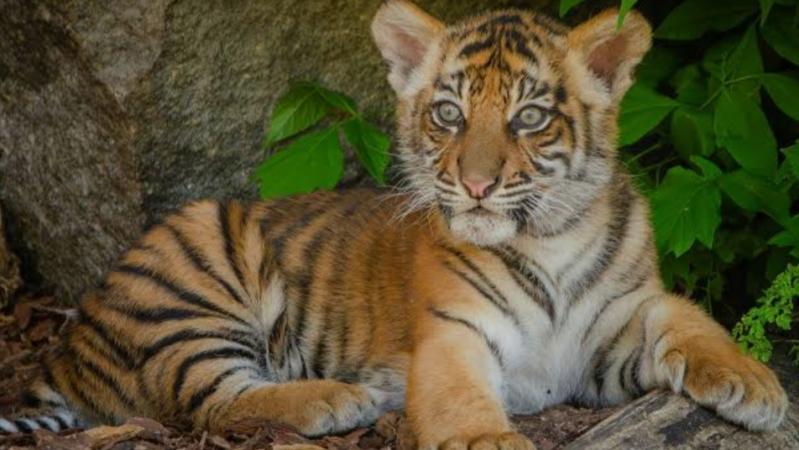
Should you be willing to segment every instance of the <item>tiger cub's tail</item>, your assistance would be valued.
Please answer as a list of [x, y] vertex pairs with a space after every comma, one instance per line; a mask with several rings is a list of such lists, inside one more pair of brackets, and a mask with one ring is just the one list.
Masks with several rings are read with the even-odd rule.
[[23, 407], [18, 416], [11, 418], [0, 417], [0, 435], [18, 433], [30, 433], [39, 429], [43, 429], [56, 432], [82, 426], [80, 419], [75, 412], [71, 409], [62, 395], [44, 380], [37, 380], [23, 395]]

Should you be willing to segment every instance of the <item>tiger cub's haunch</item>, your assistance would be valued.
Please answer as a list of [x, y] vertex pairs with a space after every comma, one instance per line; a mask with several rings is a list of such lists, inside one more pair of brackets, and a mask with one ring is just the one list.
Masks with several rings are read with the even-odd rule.
[[770, 369], [741, 353], [724, 330], [690, 302], [665, 292], [659, 279], [648, 207], [616, 160], [617, 112], [634, 69], [650, 45], [650, 26], [633, 11], [617, 31], [617, 13], [609, 10], [572, 30], [533, 11], [497, 11], [447, 27], [404, 0], [384, 2], [373, 21], [374, 38], [390, 67], [389, 82], [398, 95], [399, 154], [408, 189], [405, 196], [358, 190], [252, 204], [203, 202], [192, 204], [149, 231], [109, 274], [105, 284], [82, 300], [80, 320], [57, 353], [46, 359], [44, 375], [29, 391], [33, 405], [50, 412], [0, 423], [5, 431], [66, 427], [75, 423], [117, 422], [136, 414], [217, 431], [248, 417], [283, 421], [310, 435], [337, 432], [370, 423], [385, 410], [404, 407], [422, 448], [532, 448], [528, 440], [512, 430], [507, 413], [530, 413], [569, 399], [592, 405], [620, 403], [658, 386], [682, 392], [731, 421], [755, 430], [775, 429], [784, 416], [788, 400]]

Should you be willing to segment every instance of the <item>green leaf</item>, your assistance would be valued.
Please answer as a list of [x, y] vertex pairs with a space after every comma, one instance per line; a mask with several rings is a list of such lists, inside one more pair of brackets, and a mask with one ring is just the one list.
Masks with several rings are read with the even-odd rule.
[[711, 112], [689, 107], [678, 107], [671, 116], [671, 139], [674, 146], [680, 155], [686, 158], [692, 155], [696, 155], [709, 156], [715, 151], [715, 138], [713, 132], [713, 116]]
[[782, 150], [786, 158], [786, 161], [793, 175], [799, 180], [799, 140], [793, 146], [786, 148]]
[[680, 57], [675, 51], [662, 47], [654, 47], [645, 55], [642, 61], [636, 70], [635, 74], [637, 82], [643, 84], [653, 87], [670, 76], [680, 65]]
[[258, 167], [255, 174], [260, 183], [260, 193], [263, 198], [272, 198], [311, 192], [318, 189], [333, 189], [343, 174], [343, 155], [338, 138], [338, 127], [328, 127], [323, 129], [309, 133], [293, 141], [284, 149], [271, 156]]
[[720, 188], [739, 206], [743, 209], [750, 212], [764, 212], [777, 222], [783, 224], [788, 222], [789, 216], [790, 199], [787, 194], [779, 190], [777, 186], [770, 181], [757, 177], [741, 169], [724, 175], [719, 180]]
[[720, 168], [712, 162], [700, 156], [690, 156], [690, 161], [696, 165], [701, 169], [704, 176], [706, 180], [710, 181], [714, 181], [722, 176], [722, 172]]
[[671, 11], [656, 30], [655, 37], [664, 39], [681, 40], [690, 40], [698, 38], [709, 31], [725, 31], [741, 23], [757, 11], [757, 4], [749, 0], [730, 0], [726, 1], [712, 0], [686, 0]]
[[754, 174], [769, 178], [775, 175], [777, 167], [777, 152], [776, 141], [765, 115], [755, 101], [742, 93], [725, 89], [720, 95], [715, 105], [714, 129], [718, 146], [726, 148], [735, 160], [744, 168]]
[[774, 4], [776, 0], [759, 0], [760, 9], [761, 13], [761, 18], [760, 20], [761, 26], [765, 24], [770, 12], [770, 11]]
[[355, 117], [343, 123], [343, 130], [348, 142], [352, 145], [357, 156], [368, 172], [379, 184], [385, 183], [384, 174], [389, 161], [389, 155], [390, 139], [376, 127], [370, 124], [359, 117]]
[[776, 7], [771, 13], [766, 23], [761, 29], [763, 36], [768, 44], [781, 56], [795, 65], [799, 65], [799, 27], [796, 22], [797, 18], [793, 8]]
[[799, 79], [794, 78], [783, 74], [765, 74], [763, 78], [764, 85], [767, 92], [777, 106], [787, 115], [793, 119], [799, 121]]
[[325, 100], [329, 106], [340, 111], [355, 115], [357, 114], [357, 109], [355, 101], [350, 97], [344, 94], [323, 87], [318, 85], [310, 84], [310, 86], [314, 88], [320, 97]]
[[637, 2], [637, 0], [621, 0], [619, 11], [619, 15], [617, 21], [617, 29], [620, 29], [622, 26], [625, 18], [627, 14]]
[[318, 123], [328, 112], [329, 105], [319, 94], [314, 85], [303, 83], [294, 86], [283, 96], [278, 100], [271, 117], [271, 121], [264, 145], [269, 146], [281, 140], [295, 135]]
[[585, 0], [560, 0], [559, 11], [560, 16], [562, 17], [566, 15], [570, 9], [579, 4]]
[[621, 103], [621, 112], [619, 116], [619, 124], [620, 128], [619, 145], [628, 145], [635, 142], [659, 124], [679, 103], [668, 97], [661, 95], [649, 87], [636, 82], [627, 93]]
[[651, 195], [652, 207], [652, 217], [656, 232], [656, 242], [662, 254], [671, 252], [678, 256], [690, 249], [697, 239], [710, 249], [713, 243], [714, 235], [721, 221], [720, 211], [721, 197], [717, 185], [693, 171], [680, 167], [673, 167], [667, 174], [663, 182]]
[[722, 79], [729, 84], [729, 89], [738, 90], [750, 95], [760, 87], [761, 79], [763, 72], [763, 63], [758, 46], [756, 29], [754, 25], [748, 28], [729, 57], [724, 63], [725, 78]]
[[673, 74], [668, 83], [673, 87], [677, 94], [677, 100], [681, 103], [698, 107], [704, 104], [708, 98], [707, 77], [702, 71], [699, 65], [695, 64], [691, 64], [682, 68]]

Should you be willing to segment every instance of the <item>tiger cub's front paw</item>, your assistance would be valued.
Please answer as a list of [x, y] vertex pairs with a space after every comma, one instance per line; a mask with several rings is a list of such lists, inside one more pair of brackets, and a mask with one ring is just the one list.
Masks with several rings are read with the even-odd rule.
[[446, 441], [442, 444], [438, 446], [438, 450], [536, 450], [531, 441], [525, 436], [515, 432], [497, 433], [485, 434], [476, 438], [453, 438]]
[[787, 396], [775, 374], [763, 364], [739, 352], [732, 343], [725, 342], [717, 345], [710, 343], [693, 342], [688, 344], [673, 346], [665, 350], [660, 361], [661, 367], [665, 372], [672, 389], [676, 392], [684, 391], [699, 404], [713, 409], [724, 418], [752, 430], [774, 430], [784, 418], [788, 403]]

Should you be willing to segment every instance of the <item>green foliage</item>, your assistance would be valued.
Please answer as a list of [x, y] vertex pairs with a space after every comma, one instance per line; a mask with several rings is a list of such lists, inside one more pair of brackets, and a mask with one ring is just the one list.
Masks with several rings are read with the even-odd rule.
[[344, 165], [344, 150], [341, 144], [342, 135], [367, 172], [380, 184], [384, 183], [384, 174], [389, 161], [390, 139], [358, 112], [355, 102], [347, 96], [311, 83], [304, 82], [296, 84], [278, 100], [271, 116], [269, 128], [264, 138], [264, 146], [268, 148], [283, 147], [261, 163], [255, 171], [255, 177], [260, 185], [260, 193], [263, 198], [272, 198], [336, 187], [343, 173]]
[[[664, 280], [669, 287], [698, 299], [710, 312], [731, 311], [737, 316], [752, 307], [735, 328], [735, 334], [745, 348], [764, 360], [772, 349], [765, 332], [787, 332], [799, 309], [793, 307], [799, 292], [799, 266], [787, 265], [799, 262], [799, 220], [797, 195], [799, 187], [799, 0], [639, 0], [635, 6], [642, 10], [655, 27], [653, 48], [639, 67], [637, 81], [621, 103], [619, 144], [622, 158], [651, 200], [653, 220]], [[582, 2], [561, 0], [562, 14]], [[752, 301], [774, 278], [774, 283], [756, 303]], [[620, 10], [631, 3], [619, 0]]]
[[[767, 326], [772, 325], [781, 330], [790, 330], [793, 319], [795, 298], [799, 298], [799, 266], [789, 265], [785, 271], [777, 276], [772, 284], [757, 301], [757, 305], [748, 311], [735, 326], [732, 331], [733, 336], [737, 339], [741, 348], [750, 353], [758, 359], [765, 362], [769, 361], [774, 347], [766, 334]], [[799, 341], [793, 340], [792, 345], [792, 351], [796, 357], [796, 361], [799, 365]]]

